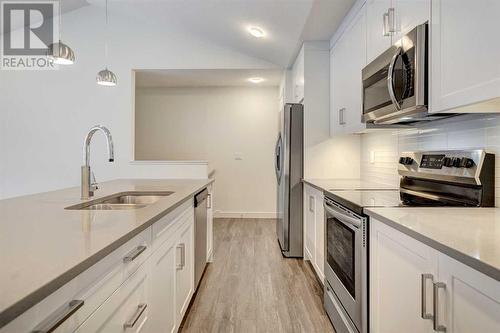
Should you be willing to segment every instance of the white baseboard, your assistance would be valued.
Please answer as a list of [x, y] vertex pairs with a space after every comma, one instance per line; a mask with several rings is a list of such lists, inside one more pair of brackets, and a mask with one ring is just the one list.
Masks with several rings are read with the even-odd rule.
[[216, 210], [214, 213], [214, 218], [275, 218], [276, 216], [276, 212], [238, 212], [224, 211], [220, 211]]

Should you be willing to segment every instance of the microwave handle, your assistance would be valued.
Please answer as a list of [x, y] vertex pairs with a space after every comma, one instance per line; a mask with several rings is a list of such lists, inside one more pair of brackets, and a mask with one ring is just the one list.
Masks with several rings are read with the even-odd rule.
[[393, 82], [394, 78], [393, 76], [394, 72], [394, 67], [398, 57], [400, 56], [402, 52], [402, 48], [398, 47], [390, 62], [388, 71], [388, 75], [387, 82], [389, 94], [392, 102], [398, 111], [399, 111], [401, 110], [401, 106], [396, 97], [395, 94]]

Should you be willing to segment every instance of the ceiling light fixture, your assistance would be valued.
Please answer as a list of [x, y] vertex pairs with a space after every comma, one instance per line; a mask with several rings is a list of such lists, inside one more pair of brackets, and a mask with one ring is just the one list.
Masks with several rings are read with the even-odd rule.
[[263, 38], [265, 36], [265, 32], [262, 29], [258, 27], [253, 26], [248, 28], [248, 32], [254, 37], [257, 38]]
[[[115, 74], [111, 71], [109, 70], [108, 69], [106, 65], [105, 69], [98, 72], [96, 79], [98, 85], [107, 86], [116, 86], [117, 84], [117, 78]], [[108, 22], [108, 0], [106, 0], [105, 3], [106, 4], [105, 9], [106, 13], [105, 18], [106, 18], [105, 41], [105, 59], [107, 64], [108, 62], [108, 46], [107, 42]]]
[[59, 8], [59, 42], [53, 43], [48, 46], [47, 55], [48, 57], [53, 63], [63, 65], [72, 65], [75, 61], [75, 55], [73, 50], [66, 44], [61, 41], [61, 27], [62, 17], [61, 0], [58, 1]]
[[261, 77], [253, 77], [248, 79], [249, 82], [257, 84], [262, 82], [266, 80], [265, 79]]

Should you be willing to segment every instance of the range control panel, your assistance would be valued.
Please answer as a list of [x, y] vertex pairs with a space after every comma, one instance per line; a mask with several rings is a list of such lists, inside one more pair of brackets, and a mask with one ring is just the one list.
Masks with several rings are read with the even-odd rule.
[[478, 179], [486, 154], [485, 150], [461, 150], [454, 151], [431, 151], [409, 152], [402, 153], [399, 159], [399, 164], [398, 171], [401, 176], [409, 176], [417, 178], [429, 178], [438, 180], [440, 179], [449, 181], [453, 179], [459, 182], [473, 182], [465, 179]]

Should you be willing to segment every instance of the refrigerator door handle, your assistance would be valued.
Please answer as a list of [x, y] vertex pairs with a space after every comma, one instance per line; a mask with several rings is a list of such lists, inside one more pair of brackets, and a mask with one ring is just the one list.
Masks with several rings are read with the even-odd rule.
[[279, 183], [281, 176], [281, 153], [282, 147], [281, 149], [282, 143], [282, 141], [281, 134], [280, 134], [277, 141], [275, 151], [275, 169], [276, 175], [278, 182]]

